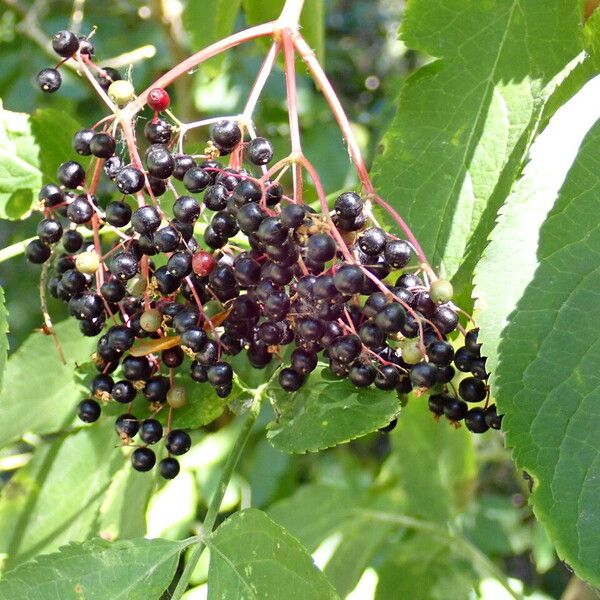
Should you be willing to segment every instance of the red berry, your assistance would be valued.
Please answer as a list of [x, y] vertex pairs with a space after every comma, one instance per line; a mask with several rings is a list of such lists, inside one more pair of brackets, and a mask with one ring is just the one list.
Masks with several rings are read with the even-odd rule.
[[150, 108], [158, 112], [166, 110], [170, 105], [170, 98], [168, 93], [162, 88], [153, 88], [148, 95], [147, 101]]
[[206, 276], [210, 274], [213, 270], [216, 264], [215, 259], [213, 255], [205, 251], [201, 251], [193, 256], [192, 262], [192, 266], [193, 270], [197, 275], [202, 276]]

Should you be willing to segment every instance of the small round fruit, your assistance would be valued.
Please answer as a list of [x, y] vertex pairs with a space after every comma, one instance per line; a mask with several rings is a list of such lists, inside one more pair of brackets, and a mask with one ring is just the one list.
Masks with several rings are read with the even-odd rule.
[[290, 368], [283, 368], [280, 372], [278, 377], [280, 385], [284, 391], [292, 392], [297, 391], [302, 385], [304, 381], [304, 378], [301, 374]]
[[93, 155], [99, 158], [107, 159], [114, 155], [116, 148], [116, 142], [113, 136], [109, 134], [100, 132], [102, 133], [96, 133], [92, 138], [90, 142], [90, 150]]
[[144, 311], [140, 317], [140, 326], [143, 330], [147, 332], [152, 333], [156, 332], [161, 327], [163, 318], [162, 314], [156, 309], [151, 309]]
[[25, 254], [29, 262], [36, 264], [41, 264], [45, 262], [49, 259], [51, 254], [51, 250], [49, 246], [45, 245], [42, 241], [38, 239], [34, 239], [27, 245], [25, 250]]
[[434, 394], [429, 397], [428, 402], [428, 407], [431, 412], [436, 416], [440, 416], [444, 413], [444, 409], [447, 403], [451, 398], [451, 397], [446, 394]]
[[487, 422], [486, 424], [485, 411], [481, 408], [477, 407], [469, 410], [465, 416], [464, 421], [466, 426], [471, 432], [476, 433], [483, 433], [489, 429]]
[[496, 405], [489, 405], [485, 412], [485, 421], [488, 426], [493, 429], [500, 430], [501, 426], [503, 415], [498, 415]]
[[80, 43], [78, 37], [73, 33], [63, 29], [55, 34], [52, 39], [52, 46], [54, 51], [60, 56], [66, 58], [72, 56], [79, 49]]
[[131, 101], [134, 97], [135, 93], [133, 85], [128, 80], [119, 80], [111, 82], [107, 92], [110, 99], [118, 105], [121, 106], [125, 105]]
[[484, 382], [480, 379], [473, 377], [468, 377], [460, 381], [459, 388], [459, 393], [461, 397], [464, 400], [471, 403], [480, 402], [485, 399], [487, 392], [487, 388]]
[[429, 363], [423, 362], [414, 365], [410, 372], [410, 378], [411, 382], [414, 387], [428, 389], [432, 387], [436, 384], [437, 374], [437, 370], [435, 366]]
[[163, 434], [163, 426], [158, 420], [154, 419], [145, 419], [140, 426], [139, 435], [143, 442], [147, 444], [153, 444], [158, 442], [162, 438]]
[[57, 177], [61, 184], [70, 189], [75, 189], [81, 185], [82, 185], [85, 179], [85, 171], [81, 165], [74, 161], [67, 161], [60, 165], [57, 171]]
[[167, 394], [167, 402], [172, 408], [176, 409], [181, 408], [187, 404], [187, 394], [186, 390], [183, 386], [179, 385], [173, 385]]
[[248, 157], [251, 162], [256, 165], [265, 165], [271, 161], [273, 157], [273, 148], [271, 143], [266, 139], [262, 137], [255, 137], [248, 145]]
[[120, 437], [129, 439], [134, 437], [137, 433], [140, 425], [138, 419], [134, 415], [130, 414], [121, 414], [116, 420], [115, 425], [115, 429], [117, 433]]
[[156, 458], [155, 454], [151, 449], [147, 448], [137, 448], [132, 454], [131, 458], [131, 462], [133, 467], [136, 471], [145, 472], [150, 471], [154, 466], [156, 462]]
[[126, 166], [118, 171], [115, 177], [115, 183], [119, 191], [124, 194], [133, 194], [142, 190], [145, 184], [145, 180], [143, 172], [136, 168], [131, 166]]
[[149, 107], [153, 110], [159, 112], [163, 111], [169, 108], [170, 104], [170, 98], [168, 93], [162, 88], [157, 87], [150, 90], [147, 97], [147, 102]]
[[466, 403], [460, 399], [454, 398], [449, 396], [444, 406], [444, 413], [449, 420], [456, 422], [462, 420], [466, 415], [468, 411], [468, 407]]
[[169, 453], [170, 453], [176, 456], [182, 455], [189, 451], [191, 444], [191, 437], [184, 431], [175, 429], [167, 434], [165, 445]]
[[91, 140], [95, 134], [94, 130], [88, 129], [81, 129], [75, 133], [72, 141], [72, 145], [73, 149], [78, 153], [76, 154], [87, 156], [91, 154], [90, 145]]
[[57, 69], [51, 68], [45, 68], [40, 71], [37, 76], [37, 85], [44, 93], [54, 93], [60, 88], [62, 81], [61, 75]]
[[443, 341], [436, 341], [427, 345], [427, 355], [430, 361], [431, 362], [439, 366], [446, 366], [450, 364], [454, 357], [454, 349], [450, 343]]
[[215, 146], [224, 154], [231, 152], [240, 142], [242, 137], [241, 131], [237, 123], [232, 120], [224, 119], [219, 121], [213, 126], [211, 134]]
[[465, 372], [470, 372], [472, 368], [472, 364], [475, 357], [466, 347], [461, 347], [455, 352], [454, 362], [456, 366], [460, 371]]
[[411, 259], [412, 253], [412, 247], [405, 240], [391, 240], [386, 243], [384, 250], [384, 257], [387, 263], [392, 267], [398, 269], [405, 267]]
[[395, 388], [399, 381], [399, 371], [394, 365], [380, 365], [378, 367], [374, 382], [376, 387], [383, 390], [391, 390]]
[[448, 280], [439, 279], [430, 284], [430, 296], [432, 301], [437, 304], [449, 302], [453, 296], [453, 286]]
[[170, 457], [166, 457], [159, 462], [159, 472], [162, 478], [170, 480], [173, 479], [177, 476], [180, 471], [180, 467], [179, 463], [176, 458]]
[[95, 274], [99, 266], [100, 262], [99, 258], [95, 251], [87, 251], [89, 252], [84, 252], [76, 256], [75, 261], [75, 268], [79, 271], [83, 273], [90, 274]]
[[80, 420], [86, 423], [91, 423], [97, 421], [100, 416], [101, 412], [101, 408], [99, 403], [92, 399], [87, 399], [79, 403], [77, 411], [78, 416]]

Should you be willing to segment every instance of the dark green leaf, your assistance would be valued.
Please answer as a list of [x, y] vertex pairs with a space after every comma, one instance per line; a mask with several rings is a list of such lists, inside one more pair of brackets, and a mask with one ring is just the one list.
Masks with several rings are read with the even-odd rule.
[[119, 449], [115, 447], [118, 440], [111, 421], [58, 439], [37, 449], [31, 461], [13, 477], [3, 490], [0, 506], [0, 551], [8, 555], [6, 562], [9, 568], [30, 559], [36, 554], [54, 551], [66, 542], [83, 540], [95, 534], [98, 511], [115, 473], [124, 461]]
[[6, 574], [0, 583], [0, 600], [10, 600], [89, 600], [159, 600], [174, 576], [180, 552], [185, 548], [185, 543], [156, 539], [152, 540], [140, 539], [110, 543], [99, 538], [78, 544], [70, 544], [61, 548], [59, 552], [39, 557], [35, 562], [29, 562]]
[[322, 369], [316, 369], [299, 391], [291, 394], [274, 385], [271, 393], [278, 416], [277, 422], [272, 423], [267, 435], [272, 444], [280, 450], [293, 453], [304, 453], [308, 451], [316, 451], [343, 443], [364, 435], [388, 424], [399, 411], [401, 403], [396, 392], [384, 392], [373, 388], [361, 389], [355, 387], [346, 379], [335, 381], [329, 381], [323, 377]]
[[[423, 67], [408, 79], [401, 92], [397, 114], [382, 142], [375, 166], [375, 182], [381, 195], [387, 198], [409, 223], [432, 263], [446, 278], [454, 275], [462, 261], [470, 239], [484, 216], [486, 225], [478, 230], [473, 253], [481, 252], [496, 212], [520, 167], [528, 136], [535, 125], [545, 86], [581, 50], [579, 15], [576, 5], [569, 0], [538, 4], [522, 4], [518, 0], [481, 2], [477, 0], [413, 0], [408, 5], [402, 28], [402, 36], [406, 45], [441, 59]], [[520, 145], [520, 157], [512, 153]], [[497, 185], [502, 193], [495, 194]]]
[[293, 591], [293, 597], [298, 600], [315, 600], [338, 599], [337, 595], [325, 577], [315, 566], [310, 556], [297, 540], [263, 513], [255, 509], [249, 509], [237, 513], [226, 520], [212, 535], [208, 544], [211, 551], [211, 562], [209, 574], [209, 600], [220, 598], [245, 598], [249, 599], [280, 598], [282, 590]]
[[7, 365], [8, 341], [7, 334], [9, 330], [8, 325], [8, 314], [6, 308], [4, 291], [0, 286], [0, 391], [2, 387], [6, 365]]
[[83, 398], [73, 380], [75, 365], [88, 359], [93, 350], [94, 342], [89, 338], [82, 337], [77, 322], [73, 320], [59, 323], [55, 328], [68, 362], [67, 366], [61, 363], [52, 338], [39, 332], [33, 332], [23, 345], [9, 358], [5, 376], [10, 385], [5, 386], [0, 404], [0, 421], [4, 424], [0, 430], [0, 446], [4, 446], [27, 432], [42, 434], [56, 431], [66, 428], [74, 421], [76, 404]]
[[72, 148], [72, 139], [74, 135], [81, 127], [79, 123], [66, 112], [53, 109], [40, 109], [31, 115], [30, 120], [32, 133], [39, 147], [39, 168], [42, 174], [43, 183], [48, 183], [56, 180], [56, 172], [59, 165], [65, 161], [76, 160], [86, 167], [89, 161], [87, 157], [76, 155]]
[[599, 173], [600, 125], [596, 124], [584, 140], [585, 133], [600, 115], [596, 101], [600, 84], [597, 77], [559, 111], [531, 150], [532, 159], [503, 210], [489, 246], [476, 272], [476, 292], [483, 310], [480, 321], [484, 350], [495, 377], [495, 394], [505, 419], [503, 426], [518, 466], [534, 477], [532, 500], [535, 512], [556, 545], [559, 556], [568, 562], [582, 578], [600, 585], [600, 518], [595, 503], [600, 490], [600, 427], [596, 418], [599, 396], [596, 373], [600, 355], [600, 306], [596, 300], [600, 282], [599, 256], [600, 240], [596, 218], [600, 208], [600, 180]]
[[32, 134], [30, 120], [28, 115], [5, 110], [0, 100], [0, 218], [17, 219], [26, 215], [32, 207], [34, 196], [36, 197], [41, 185], [41, 176], [38, 159], [38, 149], [35, 138]]

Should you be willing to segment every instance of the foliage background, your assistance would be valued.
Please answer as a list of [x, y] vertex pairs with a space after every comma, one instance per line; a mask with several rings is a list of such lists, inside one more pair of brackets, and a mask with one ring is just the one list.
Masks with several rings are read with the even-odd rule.
[[[405, 410], [396, 430], [389, 436], [377, 434], [316, 454], [292, 456], [276, 451], [265, 439], [263, 428], [272, 416], [265, 409], [225, 499], [220, 521], [240, 507], [259, 507], [301, 541], [341, 595], [352, 599], [510, 597], [499, 582], [511, 578], [514, 588], [533, 598], [594, 598], [557, 558], [552, 545], [527, 504], [528, 478], [514, 469], [500, 435], [489, 434], [476, 438], [432, 420], [424, 407], [413, 400]], [[176, 540], [193, 534], [205, 515], [207, 503], [239, 425], [227, 412], [219, 420], [195, 433], [196, 445], [183, 461], [183, 474], [166, 485], [130, 472], [119, 455], [104, 452], [114, 444], [110, 426], [93, 431], [58, 433], [55, 423], [15, 442], [8, 426], [0, 456], [3, 488], [0, 498], [0, 548], [11, 568], [38, 554], [50, 552], [67, 542], [99, 534], [108, 539], [126, 539], [146, 535]], [[399, 0], [331, 0], [324, 3], [323, 61], [358, 133], [369, 163], [380, 150], [379, 141], [395, 114], [398, 93], [409, 74], [431, 60], [426, 49], [408, 50], [396, 37], [404, 7]], [[83, 80], [68, 75], [59, 95], [45, 96], [31, 83], [36, 72], [52, 61], [39, 43], [69, 22], [74, 7], [70, 1], [0, 1], [0, 94], [6, 110], [28, 113], [48, 109], [69, 113], [79, 124], [92, 124], [104, 114]], [[210, 10], [175, 0], [149, 3], [112, 0], [84, 3], [83, 33], [97, 25], [96, 54], [108, 59], [140, 47], [153, 56], [136, 62], [131, 77], [139, 90], [216, 32], [205, 29]], [[36, 290], [39, 270], [19, 256], [0, 264], [0, 283], [5, 290], [9, 316], [11, 352], [30, 360], [10, 363], [3, 395], [23, 400], [23, 419], [29, 398], [50, 394], [48, 410], [61, 394], [74, 405], [78, 396], [71, 369], [60, 370], [51, 343], [29, 335], [40, 323]], [[250, 51], [236, 52], [197, 71], [175, 89], [176, 113], [184, 121], [221, 112], [230, 114], [239, 109], [262, 57], [260, 44]], [[304, 144], [331, 193], [355, 184], [350, 162], [323, 101], [304, 75], [300, 81]], [[261, 133], [272, 136], [283, 149], [288, 129], [282, 78], [272, 78], [255, 119]], [[35, 234], [35, 219], [14, 222], [0, 221], [0, 246], [6, 246]], [[89, 350], [67, 324], [60, 328], [72, 361], [84, 361]], [[205, 597], [208, 561], [206, 556], [195, 572], [188, 600]], [[61, 305], [50, 305], [56, 322], [66, 315]], [[46, 138], [62, 138], [61, 132], [45, 131]], [[244, 26], [244, 14], [238, 14], [235, 28]], [[45, 377], [29, 377], [34, 368]]]

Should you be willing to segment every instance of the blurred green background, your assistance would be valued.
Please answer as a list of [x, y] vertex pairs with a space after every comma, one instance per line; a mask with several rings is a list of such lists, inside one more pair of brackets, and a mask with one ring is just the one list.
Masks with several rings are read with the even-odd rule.
[[[167, 0], [152, 2], [109, 0], [102, 2], [0, 0], [0, 96], [6, 109], [25, 113], [48, 107], [68, 111], [83, 126], [90, 126], [106, 114], [84, 79], [67, 71], [61, 91], [53, 96], [43, 95], [33, 83], [37, 71], [55, 62], [47, 40], [56, 30], [72, 27], [87, 35], [95, 26], [96, 63], [118, 67], [124, 75], [129, 69], [129, 58], [122, 55], [134, 51], [131, 77], [137, 90], [145, 89], [155, 78], [197, 48], [188, 22], [199, 11], [211, 11], [211, 2]], [[400, 0], [329, 0], [325, 2], [325, 67], [357, 132], [368, 162], [395, 108], [395, 95], [405, 77], [429, 59], [406, 49], [397, 37], [403, 6]], [[537, 598], [585, 598], [564, 592], [571, 578], [527, 506], [528, 481], [515, 471], [499, 435], [490, 434], [474, 440], [478, 476], [463, 493], [470, 498], [460, 516], [460, 528], [471, 543], [509, 576], [522, 581], [527, 593]], [[242, 477], [234, 483], [225, 509], [232, 510], [243, 504], [247, 486], [251, 491], [252, 505], [265, 508], [293, 493], [300, 484], [309, 483], [368, 490], [381, 481], [380, 464], [392, 457], [393, 445], [387, 436], [376, 434], [344, 446], [315, 455], [289, 457], [270, 448], [262, 433], [257, 433], [242, 465]], [[189, 534], [203, 513], [201, 497], [211, 488], [234, 432], [231, 427], [199, 434], [200, 443], [185, 461], [190, 472], [201, 472], [197, 482], [185, 475], [164, 487], [150, 504], [148, 534], [175, 537]], [[258, 43], [230, 52], [224, 60], [196, 71], [171, 90], [175, 114], [183, 121], [239, 112], [262, 59], [265, 48]], [[329, 194], [353, 186], [355, 179], [348, 156], [327, 107], [305, 73], [299, 69], [300, 108], [304, 149], [322, 176]], [[12, 352], [41, 324], [36, 287], [39, 270], [19, 256], [0, 264], [0, 284], [6, 289]], [[269, 81], [254, 119], [259, 133], [272, 138], [283, 157], [288, 129], [283, 77], [279, 66]], [[0, 222], [0, 248], [31, 236], [35, 230], [36, 218], [20, 222]], [[483, 598], [505, 598], [502, 591], [490, 584], [489, 592], [480, 592]], [[51, 311], [56, 321], [64, 317], [64, 308], [52, 302]], [[572, 579], [570, 589], [588, 592]], [[234, 28], [245, 26], [241, 11]], [[426, 574], [429, 548], [422, 558]], [[195, 581], [201, 583], [203, 576], [200, 571]], [[371, 597], [358, 594], [353, 600]]]

